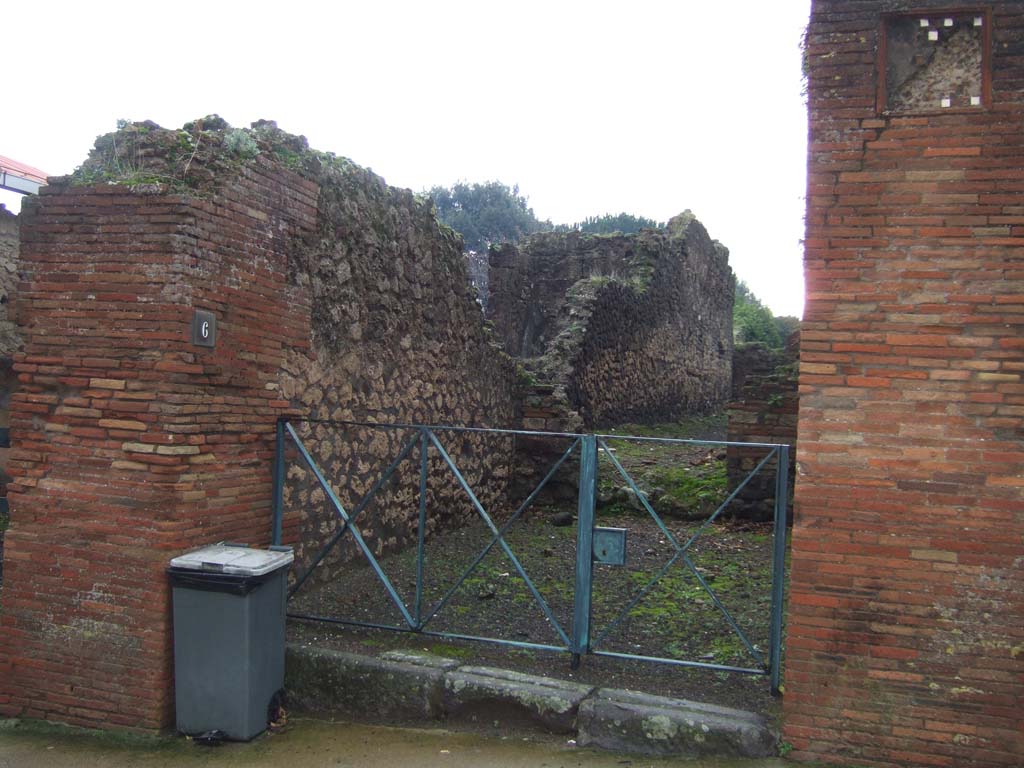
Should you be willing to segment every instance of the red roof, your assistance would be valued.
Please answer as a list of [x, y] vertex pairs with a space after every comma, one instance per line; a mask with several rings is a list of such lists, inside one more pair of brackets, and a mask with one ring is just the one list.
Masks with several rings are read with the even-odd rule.
[[0, 171], [45, 185], [47, 182], [47, 173], [41, 170], [0, 155]]

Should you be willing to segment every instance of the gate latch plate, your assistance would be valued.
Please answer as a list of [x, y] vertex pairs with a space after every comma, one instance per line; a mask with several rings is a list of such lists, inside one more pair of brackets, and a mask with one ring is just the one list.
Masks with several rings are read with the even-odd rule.
[[603, 564], [624, 566], [626, 559], [626, 549], [627, 529], [623, 528], [601, 527], [595, 527], [593, 531], [593, 553], [595, 560]]

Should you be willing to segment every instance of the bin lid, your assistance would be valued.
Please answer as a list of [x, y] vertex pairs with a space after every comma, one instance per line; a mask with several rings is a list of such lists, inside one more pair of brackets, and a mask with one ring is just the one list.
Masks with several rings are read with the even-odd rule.
[[172, 568], [248, 576], [259, 576], [288, 565], [294, 560], [292, 551], [273, 551], [228, 544], [214, 544], [185, 554], [172, 559], [170, 563]]

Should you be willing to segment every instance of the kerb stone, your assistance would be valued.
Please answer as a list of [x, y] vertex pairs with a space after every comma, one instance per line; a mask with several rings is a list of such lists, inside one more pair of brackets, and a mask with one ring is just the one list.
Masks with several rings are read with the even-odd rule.
[[602, 689], [580, 706], [577, 739], [580, 746], [591, 746], [625, 753], [698, 757], [767, 757], [775, 754], [777, 740], [764, 718], [750, 712], [616, 689]]
[[441, 703], [445, 669], [456, 662], [413, 654], [394, 655], [390, 658], [376, 658], [313, 647], [291, 644], [287, 647], [285, 684], [291, 706], [304, 711], [339, 713], [364, 718], [394, 719], [409, 718], [438, 719], [442, 713]]
[[593, 688], [585, 685], [486, 667], [464, 667], [446, 674], [444, 683], [443, 704], [446, 713], [452, 718], [515, 720], [520, 723], [540, 725], [545, 730], [555, 733], [574, 733], [580, 703], [593, 692]]

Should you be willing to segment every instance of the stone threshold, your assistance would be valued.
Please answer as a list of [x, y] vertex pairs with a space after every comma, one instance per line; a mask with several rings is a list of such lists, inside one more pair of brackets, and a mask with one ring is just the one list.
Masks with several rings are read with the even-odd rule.
[[305, 644], [288, 644], [285, 683], [290, 707], [303, 711], [339, 715], [358, 721], [418, 721], [479, 724], [497, 721], [506, 726], [574, 736], [578, 745], [634, 754], [703, 757], [761, 758], [776, 755], [778, 740], [765, 717], [746, 711], [617, 689], [608, 689], [494, 668], [466, 665], [454, 660], [428, 654], [394, 651], [376, 657], [331, 650]]

